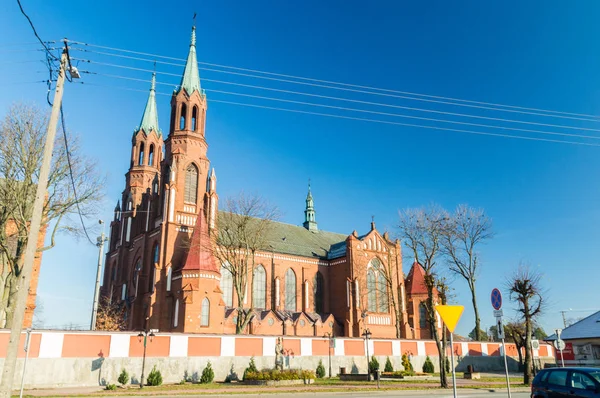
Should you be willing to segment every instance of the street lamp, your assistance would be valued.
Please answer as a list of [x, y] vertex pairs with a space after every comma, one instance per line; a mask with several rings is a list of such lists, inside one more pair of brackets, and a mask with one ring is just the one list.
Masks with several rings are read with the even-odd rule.
[[334, 346], [334, 344], [335, 338], [333, 334], [333, 329], [332, 332], [327, 332], [325, 336], [323, 337], [327, 337], [329, 340], [328, 350], [329, 362], [329, 378], [333, 377], [332, 376], [331, 354], [331, 350]]
[[148, 330], [149, 329], [145, 329], [138, 334], [138, 340], [141, 344], [143, 338], [143, 358], [141, 375], [140, 382], [140, 388], [143, 388], [144, 380], [145, 361], [146, 357], [147, 338], [149, 337], [151, 343], [152, 341], [155, 336], [154, 331], [156, 330], [152, 329]]
[[362, 335], [364, 338], [365, 336], [366, 346], [367, 368], [368, 381], [371, 381], [370, 367], [369, 352], [369, 338], [370, 338], [372, 334], [369, 329], [365, 329]]

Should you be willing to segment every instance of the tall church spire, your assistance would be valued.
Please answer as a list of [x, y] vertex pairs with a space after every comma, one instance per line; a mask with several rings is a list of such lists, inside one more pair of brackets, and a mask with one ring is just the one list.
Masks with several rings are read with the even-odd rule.
[[304, 228], [308, 229], [309, 231], [316, 232], [318, 231], [316, 219], [315, 214], [314, 203], [311, 191], [310, 180], [309, 181], [308, 188], [308, 192], [306, 200], [306, 208], [304, 212], [305, 214], [305, 220], [303, 224]]
[[152, 76], [152, 80], [151, 85], [150, 92], [144, 112], [139, 128], [134, 132], [136, 133], [142, 129], [147, 136], [153, 129], [160, 138], [161, 134], [161, 131], [159, 127], [158, 119], [158, 115], [156, 101], [155, 89], [156, 81], [156, 73], [154, 72]]
[[196, 54], [196, 32], [195, 34], [196, 27], [193, 25], [192, 30], [191, 39], [189, 52], [183, 76], [179, 87], [185, 89], [188, 96], [191, 96], [194, 91], [198, 90], [201, 95], [200, 79]]

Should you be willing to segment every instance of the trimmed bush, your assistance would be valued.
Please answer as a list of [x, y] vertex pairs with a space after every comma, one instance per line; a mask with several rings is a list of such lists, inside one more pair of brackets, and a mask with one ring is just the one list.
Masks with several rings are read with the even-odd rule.
[[407, 354], [403, 354], [402, 359], [402, 366], [403, 366], [405, 371], [414, 373], [414, 369], [409, 359]]
[[314, 380], [316, 376], [315, 372], [308, 370], [301, 370], [297, 369], [285, 370], [281, 371], [277, 370], [265, 369], [265, 370], [254, 372], [250, 372], [250, 371], [245, 374], [245, 380], [250, 381], [271, 381], [294, 380]]
[[210, 361], [209, 361], [203, 371], [200, 379], [200, 383], [204, 384], [208, 384], [213, 382], [214, 378], [214, 372], [211, 365]]
[[393, 366], [389, 357], [387, 357], [384, 369], [384, 372], [394, 372], [394, 370]]
[[107, 384], [106, 386], [106, 390], [113, 391], [117, 390], [117, 385], [115, 384]]
[[371, 359], [370, 363], [369, 361], [369, 372], [372, 373], [378, 371], [380, 367], [378, 360], [373, 356]]
[[162, 375], [160, 371], [156, 369], [155, 365], [152, 370], [149, 374], [147, 378], [147, 385], [150, 386], [158, 386], [162, 385], [163, 381]]
[[429, 357], [430, 356], [427, 356], [422, 368], [423, 372], [423, 373], [432, 374], [435, 372], [434, 367], [434, 365]]
[[129, 383], [130, 377], [129, 379], [129, 375], [125, 369], [123, 369], [118, 378], [118, 382], [123, 386]]
[[256, 367], [255, 360], [254, 362], [254, 357], [251, 357], [249, 365], [245, 370], [243, 376], [242, 380], [245, 381], [248, 373], [258, 373], [258, 369]]
[[316, 374], [317, 378], [321, 378], [325, 377], [325, 372], [326, 374], [325, 368], [323, 364], [322, 360], [320, 360], [318, 365], [316, 369]]

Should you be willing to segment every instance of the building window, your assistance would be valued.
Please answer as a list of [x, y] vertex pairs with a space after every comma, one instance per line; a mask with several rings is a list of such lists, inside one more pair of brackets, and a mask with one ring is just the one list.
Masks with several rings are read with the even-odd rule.
[[230, 271], [227, 268], [223, 267], [221, 269], [221, 277], [220, 286], [223, 296], [223, 300], [227, 307], [232, 307], [233, 295], [233, 277]]
[[293, 270], [291, 268], [286, 271], [285, 278], [285, 310], [290, 311], [296, 311], [296, 276]]
[[153, 166], [154, 160], [154, 145], [150, 145], [149, 152], [148, 164], [149, 166]]
[[144, 164], [143, 162], [144, 158], [144, 142], [140, 143], [138, 159], [138, 165], [140, 165], [140, 166]]
[[368, 312], [377, 312], [377, 293], [376, 278], [375, 273], [372, 268], [367, 271], [367, 281], [368, 303]]
[[187, 203], [191, 203], [196, 204], [197, 200], [198, 171], [197, 167], [192, 163], [186, 170], [185, 184], [184, 201]]
[[209, 326], [210, 310], [210, 303], [208, 299], [209, 298], [204, 298], [203, 303], [202, 301], [201, 316], [201, 326]]
[[123, 302], [126, 298], [127, 289], [127, 285], [124, 283], [122, 286], [122, 292], [121, 299]]
[[425, 303], [421, 302], [419, 306], [419, 328], [423, 329], [427, 328], [427, 309], [425, 305]]
[[187, 108], [185, 104], [182, 104], [181, 109], [180, 124], [179, 128], [180, 130], [184, 130], [186, 125], [186, 118]]
[[169, 292], [171, 291], [172, 277], [172, 267], [168, 267], [167, 272], [167, 276], [166, 291]]
[[139, 280], [141, 271], [142, 269], [142, 265], [141, 258], [137, 260], [134, 270], [134, 274], [135, 292], [135, 297], [137, 297], [138, 293]]
[[377, 282], [378, 304], [378, 311], [381, 313], [389, 313], [389, 304], [388, 299], [387, 284], [384, 276], [380, 270], [377, 276]]
[[116, 260], [114, 263], [113, 261], [112, 272], [112, 278], [111, 276], [112, 281], [114, 281], [116, 280], [117, 272], [117, 265]]
[[253, 285], [252, 296], [253, 304], [254, 308], [262, 309], [266, 309], [266, 272], [263, 266], [259, 264], [259, 266], [255, 268], [253, 278]]
[[314, 299], [315, 311], [318, 313], [324, 313], [324, 282], [323, 275], [318, 271], [315, 278], [314, 295]]
[[192, 131], [196, 131], [197, 125], [197, 108], [198, 107], [194, 106], [192, 111], [191, 128]]
[[157, 244], [155, 244], [153, 251], [153, 262], [154, 264], [158, 264], [159, 260], [159, 245]]
[[173, 323], [173, 327], [176, 328], [178, 327], [179, 308], [179, 299], [177, 299], [175, 303], [174, 316]]

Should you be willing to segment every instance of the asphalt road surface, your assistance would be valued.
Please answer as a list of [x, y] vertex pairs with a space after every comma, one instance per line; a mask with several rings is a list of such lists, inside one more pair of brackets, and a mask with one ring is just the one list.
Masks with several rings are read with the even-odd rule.
[[[267, 398], [271, 397], [308, 398], [369, 398], [377, 397], [386, 398], [398, 397], [405, 398], [421, 398], [425, 397], [446, 398], [453, 398], [452, 391], [426, 390], [418, 391], [402, 391], [362, 392], [364, 391], [354, 393], [350, 392], [310, 392], [306, 393], [300, 392], [296, 392], [292, 394], [244, 394], [243, 398], [258, 397], [263, 397]], [[508, 397], [507, 391], [492, 392], [486, 391], [458, 390], [458, 398], [497, 398]], [[185, 398], [232, 398], [232, 394], [222, 395], [187, 395], [186, 393]], [[512, 398], [530, 398], [530, 392], [512, 392]], [[177, 395], [166, 395], [162, 396], [152, 396], [152, 398], [164, 398], [177, 397]], [[148, 396], [133, 397], [129, 395], [129, 398], [148, 398]]]

